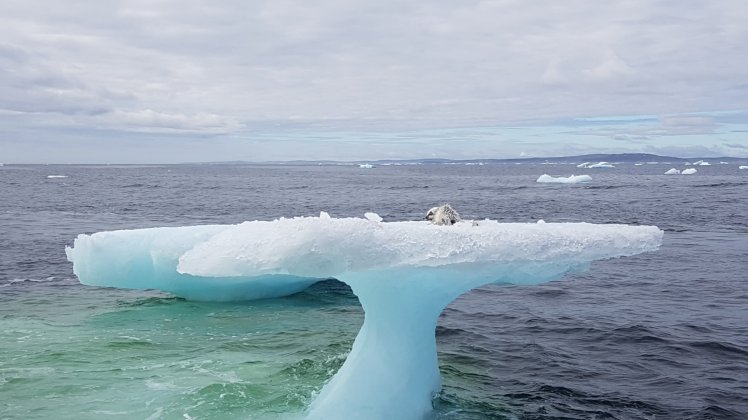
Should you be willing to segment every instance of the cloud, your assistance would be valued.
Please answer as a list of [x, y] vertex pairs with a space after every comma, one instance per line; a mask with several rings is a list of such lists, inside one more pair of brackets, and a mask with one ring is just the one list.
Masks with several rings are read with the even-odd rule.
[[115, 128], [125, 131], [156, 133], [184, 133], [207, 134], [222, 134], [231, 133], [243, 128], [243, 124], [234, 119], [215, 114], [201, 113], [190, 115], [157, 112], [149, 109], [133, 111], [117, 110], [107, 114], [98, 121], [105, 123], [101, 128], [111, 129]]
[[616, 140], [630, 142], [651, 142], [661, 137], [672, 136], [689, 136], [714, 134], [718, 132], [719, 126], [714, 117], [703, 115], [665, 115], [652, 120], [647, 119], [624, 121], [608, 120], [603, 127], [594, 122], [586, 127], [583, 122], [579, 123], [582, 127], [568, 132], [577, 135], [589, 135], [605, 137]]
[[[585, 0], [525, 2], [513, 0], [451, 2], [433, 1], [396, 2], [388, 0], [298, 2], [289, 0], [268, 0], [211, 2], [196, 0], [89, 2], [83, 0], [27, 2], [8, 0], [0, 4], [0, 112], [27, 115], [13, 123], [24, 133], [38, 126], [66, 127], [82, 133], [100, 129], [136, 132], [251, 136], [256, 130], [303, 128], [340, 131], [419, 130], [431, 128], [529, 125], [583, 117], [619, 115], [689, 115], [704, 111], [748, 109], [745, 75], [748, 71], [748, 10], [742, 0], [668, 2], [644, 0], [608, 3]], [[607, 136], [631, 140], [718, 131], [723, 117], [715, 117], [713, 124], [664, 120], [641, 131], [610, 132]], [[335, 155], [334, 149], [316, 151]]]

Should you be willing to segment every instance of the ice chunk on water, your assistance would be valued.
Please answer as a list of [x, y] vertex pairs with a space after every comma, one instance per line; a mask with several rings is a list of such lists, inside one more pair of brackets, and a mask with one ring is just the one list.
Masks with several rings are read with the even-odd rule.
[[652, 226], [600, 225], [581, 223], [501, 223], [486, 219], [475, 225], [466, 221], [443, 227], [423, 221], [373, 223], [363, 218], [333, 218], [323, 212], [319, 217], [302, 217], [269, 221], [255, 221], [229, 226], [205, 226], [105, 232], [79, 236], [66, 252], [80, 280], [86, 284], [132, 288], [157, 288], [193, 299], [212, 300], [243, 299], [283, 295], [298, 291], [318, 280], [334, 276], [350, 285], [365, 310], [365, 321], [343, 366], [314, 400], [307, 413], [310, 419], [423, 419], [431, 410], [431, 399], [440, 387], [434, 330], [439, 314], [456, 296], [483, 284], [535, 284], [559, 278], [569, 271], [584, 270], [594, 260], [638, 254], [659, 248], [663, 232]]
[[571, 184], [587, 182], [593, 181], [590, 175], [582, 175], [578, 176], [572, 175], [568, 177], [553, 177], [547, 174], [543, 174], [538, 178], [536, 182], [541, 183], [562, 183]]
[[680, 173], [683, 175], [688, 175], [697, 173], [697, 169], [693, 168], [687, 168], [689, 169], [685, 169]]
[[680, 174], [681, 172], [681, 171], [675, 168], [672, 168], [670, 169], [663, 174], [665, 174], [669, 175], [676, 174]]
[[300, 291], [319, 280], [315, 278], [304, 278], [285, 275], [217, 277], [202, 277], [179, 273], [176, 269], [180, 256], [197, 244], [207, 240], [231, 226], [215, 225], [205, 226], [169, 227], [101, 232], [90, 235], [78, 235], [72, 248], [66, 248], [67, 259], [73, 263], [74, 272], [83, 284], [95, 286], [135, 289], [160, 289], [188, 299], [207, 301], [238, 301], [283, 296]]
[[599, 162], [599, 163], [588, 165], [588, 168], [613, 168], [616, 167], [612, 164], [608, 162]]
[[740, 171], [741, 170], [745, 170], [748, 169], [748, 166], [739, 166]]
[[364, 215], [366, 219], [376, 222], [381, 222], [383, 219], [376, 213], [370, 212], [366, 212]]

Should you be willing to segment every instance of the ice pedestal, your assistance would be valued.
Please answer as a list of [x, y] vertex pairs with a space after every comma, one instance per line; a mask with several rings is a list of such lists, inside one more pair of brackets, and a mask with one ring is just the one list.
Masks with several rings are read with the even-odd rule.
[[434, 330], [439, 314], [452, 300], [470, 289], [487, 284], [536, 284], [560, 278], [567, 272], [586, 269], [592, 261], [653, 251], [660, 246], [663, 232], [652, 226], [596, 225], [581, 223], [502, 224], [495, 221], [463, 222], [450, 226], [438, 226], [425, 222], [382, 222], [358, 218], [334, 219], [323, 213], [319, 218], [314, 217], [248, 222], [234, 226], [162, 228], [80, 235], [67, 253], [83, 283], [132, 288], [158, 288], [192, 299], [219, 300], [259, 298], [293, 293], [320, 279], [334, 277], [350, 285], [363, 306], [366, 319], [342, 368], [323, 388], [309, 408], [308, 417], [314, 419], [421, 419], [431, 411], [431, 400], [440, 387]]

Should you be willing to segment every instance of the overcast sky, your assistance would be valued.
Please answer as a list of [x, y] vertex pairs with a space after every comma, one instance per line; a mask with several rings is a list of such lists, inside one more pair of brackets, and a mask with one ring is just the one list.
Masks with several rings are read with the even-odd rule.
[[341, 160], [430, 157], [481, 158], [570, 155], [591, 152], [648, 152], [688, 157], [725, 155], [748, 157], [748, 5], [745, 0], [624, 0], [612, 2], [594, 0], [400, 1], [379, 0], [263, 1], [193, 1], [189, 0], [51, 1], [3, 0], [0, 4], [0, 163], [130, 163], [244, 160], [336, 159]]

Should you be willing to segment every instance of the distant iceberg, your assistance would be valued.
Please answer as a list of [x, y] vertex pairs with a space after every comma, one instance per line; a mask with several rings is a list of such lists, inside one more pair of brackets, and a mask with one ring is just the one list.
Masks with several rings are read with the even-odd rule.
[[693, 165], [698, 166], [708, 166], [712, 165], [708, 162], [703, 160], [701, 160], [694, 162]]
[[693, 168], [687, 168], [689, 169], [685, 169], [680, 173], [683, 175], [689, 175], [697, 173], [697, 169]]
[[616, 167], [612, 164], [608, 162], [599, 162], [599, 163], [588, 165], [588, 168], [613, 168]]
[[740, 171], [741, 170], [745, 170], [748, 169], [748, 166], [739, 166]]
[[593, 181], [590, 175], [582, 175], [578, 176], [572, 175], [568, 177], [553, 177], [547, 174], [543, 174], [537, 179], [536, 183], [560, 183], [571, 184], [587, 182]]
[[578, 165], [577, 164], [577, 168], [586, 168], [592, 163], [588, 162], [583, 162], [585, 163], [582, 163]]
[[359, 164], [359, 167], [365, 169], [370, 169], [374, 167], [373, 165], [369, 164]]
[[68, 176], [66, 175], [47, 175], [46, 178], [51, 179], [68, 178]]
[[671, 168], [671, 169], [665, 172], [664, 174], [668, 175], [679, 174], [681, 173], [681, 171], [675, 168]]
[[658, 249], [664, 232], [653, 226], [601, 225], [582, 223], [501, 223], [487, 219], [478, 223], [460, 222], [451, 226], [438, 226], [425, 221], [381, 222], [374, 212], [363, 218], [333, 218], [322, 212], [319, 217], [282, 218], [274, 221], [253, 221], [235, 225], [217, 225], [113, 231], [79, 235], [66, 251], [75, 273], [83, 284], [129, 288], [156, 288], [195, 300], [242, 300], [285, 295], [300, 291], [316, 281], [333, 277], [350, 285], [365, 310], [364, 323], [343, 366], [316, 396], [307, 413], [309, 419], [418, 419], [427, 417], [432, 410], [432, 397], [441, 389], [434, 331], [439, 314], [455, 297], [484, 284], [537, 284], [561, 278], [569, 272], [586, 270], [594, 260], [634, 255]]

